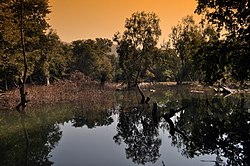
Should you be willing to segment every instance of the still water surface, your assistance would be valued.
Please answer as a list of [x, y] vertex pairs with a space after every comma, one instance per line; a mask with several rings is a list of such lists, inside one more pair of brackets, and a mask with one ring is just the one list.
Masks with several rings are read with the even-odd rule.
[[[64, 104], [53, 106], [46, 106], [29, 111], [26, 116], [15, 112], [0, 112], [0, 165], [44, 165], [73, 166], [128, 166], [132, 165], [173, 166], [186, 165], [190, 166], [235, 165], [249, 165], [250, 143], [250, 95], [236, 95], [227, 97], [204, 94], [193, 94], [188, 92], [180, 91], [167, 90], [162, 92], [148, 93], [146, 94], [152, 98], [150, 105], [143, 105], [137, 104], [139, 99], [137, 92], [114, 92], [113, 97], [114, 101], [107, 105], [88, 107], [78, 104]], [[187, 106], [183, 111], [178, 111], [174, 116], [169, 119], [164, 119], [161, 115], [168, 114], [170, 109], [175, 109]], [[157, 114], [152, 114], [152, 102], [156, 102], [158, 106]]]

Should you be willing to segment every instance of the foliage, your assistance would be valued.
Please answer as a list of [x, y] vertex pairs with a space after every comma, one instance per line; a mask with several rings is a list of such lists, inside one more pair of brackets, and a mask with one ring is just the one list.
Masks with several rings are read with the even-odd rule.
[[128, 87], [132, 87], [138, 82], [139, 78], [142, 78], [148, 69], [152, 66], [154, 57], [154, 53], [156, 49], [156, 45], [159, 37], [161, 35], [161, 31], [159, 25], [159, 18], [155, 13], [137, 12], [133, 13], [131, 17], [126, 19], [125, 26], [125, 30], [122, 35], [119, 32], [115, 34], [113, 40], [118, 44], [117, 48], [117, 52], [119, 56], [119, 65], [123, 72], [127, 83]]
[[170, 38], [173, 46], [177, 53], [177, 55], [180, 59], [181, 61], [181, 67], [179, 72], [176, 76], [176, 78], [177, 84], [181, 84], [184, 80], [190, 80], [191, 76], [191, 75], [195, 75], [192, 72], [192, 55], [196, 53], [197, 49], [197, 47], [202, 39], [202, 36], [201, 31], [197, 25], [195, 25], [195, 22], [192, 16], [187, 16], [182, 19], [182, 23], [177, 25], [172, 28], [172, 33], [170, 34]]
[[[20, 1], [7, 0], [5, 1], [1, 1], [0, 6], [1, 10], [0, 15], [1, 15], [0, 28], [0, 38], [1, 42], [0, 46], [2, 51], [0, 53], [1, 86], [7, 89], [12, 87], [16, 85], [17, 79], [22, 76], [22, 70], [23, 66], [22, 61], [20, 49], [21, 48], [20, 33], [21, 22], [20, 21], [21, 9], [21, 5]], [[24, 39], [26, 48], [28, 64], [28, 68], [33, 68], [34, 61], [34, 57], [29, 55], [31, 55], [40, 47], [39, 39], [42, 37], [49, 26], [46, 20], [46, 15], [50, 13], [48, 4], [48, 0], [41, 0], [37, 1], [33, 0], [28, 0], [24, 2], [23, 20], [24, 34], [25, 38]], [[28, 71], [28, 77], [32, 72], [33, 71]]]
[[37, 54], [38, 54], [34, 60], [33, 59], [34, 67], [33, 72], [30, 78], [33, 81], [31, 82], [35, 81], [39, 83], [45, 83], [48, 85], [50, 84], [49, 80], [52, 79], [57, 79], [62, 78], [65, 74], [66, 69], [69, 62], [69, 58], [70, 53], [65, 51], [64, 48], [68, 45], [64, 45], [60, 40], [58, 35], [52, 30], [49, 31], [49, 32], [40, 39], [40, 45], [41, 45], [40, 49], [31, 55], [33, 58]]
[[224, 29], [226, 30], [225, 35], [226, 33], [226, 43], [227, 51], [223, 53], [230, 56], [228, 63], [232, 70], [231, 75], [234, 79], [242, 83], [245, 81], [250, 79], [250, 67], [248, 63], [249, 61], [249, 54], [250, 56], [249, 47], [250, 43], [249, 42], [250, 27], [249, 26], [249, 2], [246, 0], [238, 1], [234, 0], [228, 1], [218, 1], [220, 0], [211, 1], [199, 0], [196, 10], [196, 13], [205, 15], [205, 17], [208, 21], [214, 25], [217, 25], [217, 29], [219, 32]]
[[210, 22], [216, 25], [217, 25], [219, 31], [223, 29], [224, 28], [228, 31], [230, 35], [235, 36], [241, 36], [245, 38], [249, 37], [249, 7], [249, 3], [247, 0], [243, 0], [239, 1], [235, 0], [222, 1], [218, 0], [210, 1], [202, 0], [198, 0], [198, 4], [196, 9], [195, 12], [199, 14], [204, 14], [206, 18]]
[[226, 69], [228, 64], [228, 60], [226, 52], [225, 41], [219, 39], [219, 35], [214, 29], [212, 26], [208, 26], [203, 29], [202, 34], [202, 39], [197, 47], [197, 51], [196, 53], [192, 55], [193, 64], [193, 68], [198, 72], [200, 73], [200, 80], [201, 80], [206, 84], [213, 85], [216, 81], [226, 77], [226, 73], [228, 72]]
[[155, 77], [155, 81], [174, 81], [178, 82], [180, 72], [181, 68], [181, 61], [176, 52], [173, 48], [170, 48], [170, 43], [164, 43], [158, 51], [156, 57], [155, 64], [152, 68], [152, 72], [153, 72]]
[[74, 60], [75, 60], [74, 65], [75, 70], [78, 70], [89, 76], [93, 79], [100, 79], [101, 75], [105, 75], [106, 79], [108, 80], [112, 80], [114, 76], [114, 69], [116, 61], [114, 60], [116, 59], [114, 55], [110, 54], [111, 50], [112, 43], [113, 42], [108, 39], [97, 38], [96, 40], [90, 40], [92, 39], [84, 40], [80, 40], [74, 41], [73, 40], [71, 48], [72, 47], [73, 56]]
[[[196, 13], [205, 15], [202, 21], [202, 26], [196, 25], [192, 16], [184, 17], [180, 23], [173, 27], [170, 36], [170, 43], [163, 43], [162, 48], [157, 48], [157, 44], [161, 31], [159, 24], [160, 20], [155, 13], [137, 12], [133, 13], [131, 17], [126, 19], [124, 32], [115, 34], [113, 40], [118, 45], [113, 45], [112, 40], [100, 38], [73, 41], [69, 44], [62, 42], [56, 32], [51, 29], [47, 21], [47, 16], [51, 11], [47, 0], [24, 0], [24, 39], [25, 43], [28, 67], [27, 78], [27, 83], [45, 84], [49, 85], [51, 81], [59, 80], [65, 78], [77, 70], [95, 80], [119, 81], [123, 80], [129, 88], [135, 85], [140, 81], [176, 81], [178, 85], [185, 81], [193, 81], [198, 80], [210, 85], [224, 78], [242, 83], [250, 80], [249, 49], [249, 5], [246, 0], [240, 1], [218, 1], [220, 0], [211, 1], [199, 0], [197, 6]], [[23, 59], [21, 55], [20, 27], [21, 1], [11, 0], [4, 0], [0, 2], [0, 89], [7, 90], [17, 86], [18, 79], [22, 77], [23, 73]], [[115, 47], [119, 57], [110, 52]]]

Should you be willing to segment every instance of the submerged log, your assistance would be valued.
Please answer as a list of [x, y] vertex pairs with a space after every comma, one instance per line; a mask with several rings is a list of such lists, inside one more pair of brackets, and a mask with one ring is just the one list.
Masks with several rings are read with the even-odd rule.
[[219, 85], [218, 88], [215, 88], [214, 86], [214, 91], [217, 93], [221, 93], [226, 95], [234, 93], [238, 92], [237, 91], [236, 89], [232, 89], [228, 87], [223, 85]]

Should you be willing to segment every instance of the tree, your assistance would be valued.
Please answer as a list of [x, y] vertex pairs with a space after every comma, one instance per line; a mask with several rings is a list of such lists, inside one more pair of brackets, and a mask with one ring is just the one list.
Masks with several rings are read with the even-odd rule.
[[74, 66], [75, 66], [75, 70], [78, 70], [89, 76], [93, 79], [99, 79], [104, 75], [107, 80], [112, 80], [113, 76], [115, 59], [114, 55], [110, 54], [111, 50], [112, 43], [113, 42], [108, 39], [104, 39], [98, 38], [95, 40], [90, 40], [92, 39], [85, 40], [81, 40], [73, 41], [72, 44], [72, 48], [73, 56], [75, 61]]
[[[50, 80], [53, 79], [57, 79], [62, 77], [65, 73], [67, 65], [68, 62], [69, 64], [69, 57], [67, 57], [67, 55], [66, 50], [65, 52], [63, 48], [64, 46], [62, 42], [61, 42], [58, 35], [52, 30], [51, 30], [46, 34], [45, 34], [40, 38], [40, 42], [41, 48], [34, 53], [39, 55], [34, 61], [35, 62], [34, 66], [34, 70], [31, 75], [30, 78], [32, 81], [36, 81], [38, 83], [42, 83], [48, 85], [50, 84]], [[32, 55], [35, 56], [34, 54]]]
[[194, 20], [192, 16], [188, 16], [182, 19], [182, 23], [177, 25], [172, 28], [172, 33], [170, 34], [170, 38], [173, 46], [177, 53], [177, 54], [181, 61], [181, 69], [179, 74], [178, 75], [177, 80], [177, 84], [181, 84], [184, 80], [192, 80], [191, 78], [192, 66], [192, 62], [191, 58], [193, 54], [197, 51], [197, 46], [202, 38], [201, 32], [198, 26], [196, 25]]
[[196, 8], [195, 12], [199, 14], [203, 14], [206, 18], [210, 22], [216, 25], [217, 25], [218, 31], [220, 31], [224, 28], [230, 33], [228, 34], [233, 36], [232, 37], [236, 36], [240, 36], [246, 39], [249, 37], [249, 15], [250, 13], [249, 8], [249, 4], [248, 0], [243, 0], [239, 1], [235, 0], [225, 1], [216, 0], [212, 1], [198, 0], [198, 4]]
[[202, 32], [202, 40], [200, 40], [200, 42], [197, 46], [197, 52], [192, 55], [193, 67], [200, 75], [200, 80], [209, 85], [213, 85], [216, 81], [226, 77], [227, 72], [226, 68], [228, 62], [227, 53], [226, 55], [225, 41], [219, 39], [219, 33], [211, 26], [209, 25], [203, 29]]
[[125, 22], [125, 30], [122, 35], [119, 32], [115, 34], [113, 40], [118, 44], [117, 48], [117, 52], [119, 56], [119, 64], [125, 76], [126, 81], [128, 88], [136, 85], [139, 79], [143, 77], [147, 70], [152, 66], [153, 62], [153, 57], [157, 42], [161, 33], [159, 25], [159, 18], [155, 13], [137, 12], [132, 14], [131, 18], [127, 18]]
[[24, 35], [23, 28], [24, 30], [23, 20], [24, 16], [23, 14], [24, 6], [24, 2], [25, 1], [21, 0], [21, 11], [20, 28], [21, 45], [22, 48], [23, 62], [24, 67], [23, 72], [22, 78], [19, 78], [19, 82], [20, 98], [20, 102], [16, 107], [18, 111], [20, 111], [20, 107], [22, 107], [23, 112], [26, 106], [27, 101], [28, 103], [27, 96], [27, 92], [25, 91], [25, 87], [27, 75], [27, 71], [28, 69], [26, 55], [24, 40]]
[[11, 2], [11, 0], [1, 1], [0, 6], [0, 50], [1, 48], [0, 55], [0, 76], [0, 80], [1, 84], [0, 87], [6, 89], [4, 90], [8, 90], [11, 86], [14, 86], [16, 78], [20, 66], [17, 66], [15, 60], [16, 58], [15, 53], [17, 52], [16, 47], [20, 42], [20, 34], [18, 26], [15, 22], [14, 15], [12, 11]]
[[231, 74], [235, 80], [240, 81], [242, 85], [244, 81], [250, 79], [250, 65], [246, 62], [249, 62], [250, 58], [249, 46], [250, 44], [250, 30], [249, 17], [250, 13], [248, 0], [243, 0], [239, 1], [235, 0], [227, 1], [222, 1], [216, 0], [212, 1], [198, 0], [198, 4], [196, 8], [195, 12], [199, 14], [203, 14], [208, 21], [209, 22], [217, 26], [217, 30], [220, 32], [222, 29], [226, 29], [226, 38], [227, 40], [226, 45], [227, 49], [227, 53], [230, 57], [230, 61], [229, 61], [231, 69], [232, 69]]
[[178, 57], [177, 51], [172, 48], [170, 48], [170, 44], [168, 43], [167, 43], [161, 47], [161, 53], [158, 54], [161, 55], [160, 62], [161, 60], [160, 65], [157, 65], [157, 68], [159, 68], [163, 69], [163, 73], [161, 74], [165, 75], [165, 80], [162, 81], [164, 81], [168, 80], [169, 81], [176, 81], [178, 85], [179, 83], [180, 85], [180, 76], [182, 68], [181, 61], [180, 57]]
[[[10, 88], [17, 85], [17, 80], [22, 77], [23, 73], [23, 61], [21, 49], [21, 45], [20, 32], [21, 22], [23, 22], [23, 26], [24, 42], [26, 54], [27, 66], [29, 69], [26, 74], [28, 78], [32, 74], [34, 67], [34, 62], [36, 58], [37, 54], [37, 50], [39, 50], [41, 46], [39, 42], [41, 38], [45, 33], [49, 26], [46, 19], [46, 15], [50, 13], [48, 4], [48, 0], [27, 0], [23, 1], [9, 0], [4, 0], [6, 1], [1, 1], [0, 6], [1, 10], [0, 13], [1, 17], [0, 22], [0, 45], [1, 49], [0, 58], [0, 64], [1, 78], [4, 78], [0, 80], [2, 85], [5, 84], [5, 89]], [[22, 7], [21, 2], [23, 2], [23, 13], [21, 11]], [[22, 14], [23, 14], [23, 21], [20, 20]]]

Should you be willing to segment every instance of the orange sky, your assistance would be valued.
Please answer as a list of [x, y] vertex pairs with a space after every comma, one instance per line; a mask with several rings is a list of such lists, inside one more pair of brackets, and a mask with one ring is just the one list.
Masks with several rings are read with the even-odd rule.
[[98, 37], [103, 38], [107, 38], [112, 39], [113, 35], [118, 31], [123, 32], [124, 30], [125, 19], [131, 17], [131, 14], [137, 11], [155, 12], [160, 19], [160, 27], [162, 31], [162, 35], [159, 42], [162, 43], [164, 39], [166, 41], [171, 30], [171, 27], [177, 24], [184, 16], [193, 14], [196, 6], [196, 0], [49, 0], [52, 12], [49, 16], [49, 22], [56, 31], [60, 37], [62, 41], [69, 42], [80, 39], [94, 39]]

